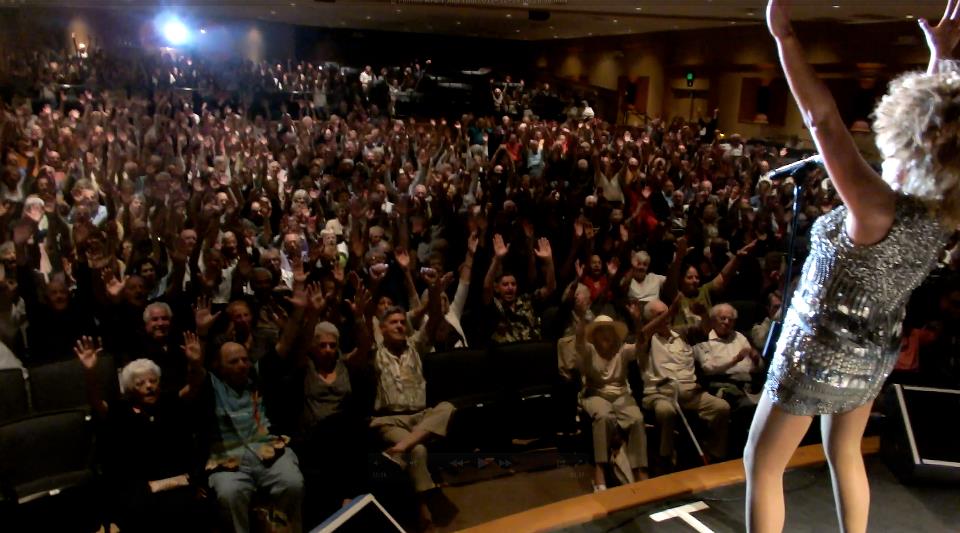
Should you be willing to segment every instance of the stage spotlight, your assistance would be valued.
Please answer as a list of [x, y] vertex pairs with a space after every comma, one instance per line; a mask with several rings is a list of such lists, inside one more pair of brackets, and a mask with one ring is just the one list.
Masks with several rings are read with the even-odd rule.
[[162, 27], [162, 33], [164, 37], [171, 45], [178, 46], [186, 43], [189, 39], [190, 33], [187, 27], [180, 21], [176, 19], [172, 19], [165, 21]]

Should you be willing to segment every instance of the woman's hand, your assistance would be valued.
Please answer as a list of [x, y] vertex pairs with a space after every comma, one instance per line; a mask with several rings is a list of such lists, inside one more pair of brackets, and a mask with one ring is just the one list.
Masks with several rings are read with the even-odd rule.
[[960, 42], [960, 0], [948, 0], [944, 13], [939, 23], [932, 27], [926, 19], [921, 18], [918, 22], [925, 36], [931, 56], [931, 67], [936, 60], [953, 58], [953, 51]]
[[794, 34], [790, 18], [790, 2], [787, 0], [769, 0], [767, 8], [767, 22], [768, 28], [772, 36], [778, 39], [789, 37]]
[[91, 370], [96, 367], [97, 361], [102, 349], [96, 345], [91, 337], [84, 336], [77, 340], [74, 351], [83, 366], [87, 370]]

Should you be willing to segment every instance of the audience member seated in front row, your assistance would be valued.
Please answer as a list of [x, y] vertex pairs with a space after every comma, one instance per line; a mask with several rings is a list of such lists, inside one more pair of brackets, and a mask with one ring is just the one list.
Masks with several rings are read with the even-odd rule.
[[[595, 492], [606, 490], [606, 468], [613, 457], [623, 453], [630, 466], [622, 474], [626, 483], [647, 478], [647, 446], [643, 415], [633, 396], [627, 379], [629, 362], [636, 358], [636, 345], [623, 343], [629, 331], [627, 325], [603, 314], [588, 324], [580, 323], [573, 341], [573, 353], [570, 353], [570, 337], [561, 340], [558, 346], [561, 362], [560, 373], [567, 378], [571, 378], [575, 369], [583, 383], [580, 402], [592, 421], [595, 469], [593, 482]], [[631, 310], [638, 309], [639, 305], [633, 304]], [[621, 432], [626, 434], [625, 440], [620, 436]], [[636, 324], [640, 325], [638, 312]]]
[[[433, 522], [443, 522], [447, 516], [439, 516], [449, 509], [448, 502], [434, 483], [428, 471], [426, 442], [433, 437], [445, 437], [454, 406], [446, 401], [429, 408], [426, 402], [426, 385], [420, 355], [429, 353], [437, 330], [444, 318], [441, 308], [440, 295], [452, 280], [453, 275], [448, 273], [442, 280], [434, 280], [429, 286], [428, 299], [428, 320], [424, 327], [411, 336], [407, 336], [407, 320], [405, 311], [399, 307], [391, 307], [382, 313], [379, 325], [383, 340], [370, 350], [368, 341], [362, 342], [359, 338], [356, 357], [368, 357], [374, 368], [376, 384], [375, 413], [369, 425], [388, 447], [384, 454], [407, 470], [419, 499], [419, 520], [425, 529]], [[355, 300], [358, 316], [368, 306], [369, 296], [366, 290], [359, 286]], [[365, 340], [369, 334], [365, 332], [358, 335]], [[364, 331], [368, 324], [364, 322], [359, 328]]]
[[75, 352], [85, 370], [87, 394], [92, 408], [102, 423], [101, 442], [105, 476], [110, 489], [107, 501], [111, 503], [110, 519], [124, 531], [150, 532], [185, 531], [197, 527], [201, 517], [195, 500], [193, 443], [189, 426], [188, 403], [196, 394], [204, 379], [202, 348], [196, 336], [187, 332], [183, 349], [189, 367], [187, 384], [177, 392], [170, 392], [160, 387], [161, 368], [149, 359], [137, 359], [125, 366], [119, 374], [124, 398], [108, 404], [103, 398], [97, 378], [96, 366], [101, 351], [90, 337], [84, 337], [76, 342]]
[[[686, 411], [694, 412], [709, 426], [704, 435], [700, 435], [704, 450], [710, 459], [723, 459], [726, 454], [728, 425], [730, 408], [727, 403], [703, 390], [697, 383], [693, 350], [691, 346], [705, 339], [707, 334], [708, 321], [704, 315], [696, 325], [677, 328], [669, 326], [680, 308], [680, 296], [669, 307], [660, 300], [651, 301], [644, 307], [644, 317], [648, 323], [644, 329], [653, 332], [640, 346], [639, 357], [644, 383], [643, 407], [654, 412], [660, 432], [658, 459], [661, 467], [669, 469], [675, 466], [674, 430], [678, 428], [678, 406]], [[705, 315], [705, 311], [694, 305], [693, 311]]]
[[737, 318], [737, 310], [726, 302], [714, 306], [709, 312], [711, 328], [707, 340], [694, 345], [694, 355], [702, 370], [708, 390], [713, 394], [727, 401], [733, 409], [755, 405], [759, 397], [760, 388], [752, 388], [755, 381], [763, 377], [764, 366], [757, 350], [752, 347], [746, 337], [734, 329]]
[[316, 283], [305, 290], [298, 290], [290, 300], [294, 307], [288, 321], [302, 325], [290, 350], [301, 390], [299, 428], [292, 445], [297, 452], [306, 487], [304, 512], [309, 524], [317, 523], [331, 514], [342, 504], [363, 492], [363, 474], [367, 468], [364, 443], [367, 439], [367, 428], [354, 396], [348, 364], [357, 362], [353, 352], [340, 355], [340, 330], [330, 322], [317, 322], [328, 306], [337, 305], [336, 292], [324, 294]]
[[227, 530], [242, 533], [250, 531], [251, 502], [255, 493], [269, 494], [269, 503], [285, 515], [289, 530], [295, 533], [301, 531], [301, 508], [303, 480], [295, 453], [285, 446], [287, 439], [270, 433], [270, 422], [264, 409], [262, 397], [251, 376], [251, 362], [245, 347], [235, 342], [227, 342], [221, 346], [212, 366], [214, 372], [205, 380], [199, 400], [209, 417], [204, 428], [206, 443], [209, 449], [206, 469], [209, 473], [208, 481], [216, 496], [223, 524]]

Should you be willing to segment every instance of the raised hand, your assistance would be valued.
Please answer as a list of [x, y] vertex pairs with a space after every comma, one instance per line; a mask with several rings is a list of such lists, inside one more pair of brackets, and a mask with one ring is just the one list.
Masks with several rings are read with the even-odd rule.
[[931, 26], [927, 20], [922, 18], [918, 21], [926, 39], [931, 55], [931, 59], [949, 59], [953, 57], [953, 51], [960, 42], [960, 0], [948, 0], [944, 13], [939, 23], [935, 26]]
[[620, 240], [623, 242], [629, 242], [629, 230], [626, 224], [620, 224], [619, 230]]
[[109, 269], [105, 269], [102, 274], [102, 278], [107, 292], [111, 298], [115, 298], [119, 297], [125, 286], [124, 281], [120, 279]]
[[307, 292], [308, 296], [308, 305], [311, 310], [318, 313], [322, 313], [326, 308], [328, 304], [328, 298], [323, 294], [322, 287], [319, 283], [312, 283], [308, 288]]
[[202, 333], [207, 331], [214, 322], [221, 312], [214, 313], [216, 314], [211, 313], [211, 302], [210, 298], [206, 298], [202, 296], [198, 298], [196, 306], [194, 308], [194, 313], [195, 321], [198, 331]]
[[770, 0], [767, 7], [767, 24], [771, 35], [778, 39], [787, 37], [793, 34], [793, 30], [790, 18], [790, 2], [787, 0]]
[[680, 236], [676, 241], [676, 250], [677, 260], [681, 260], [688, 254], [688, 249], [687, 240], [685, 236]]
[[634, 322], [638, 323], [642, 321], [642, 310], [643, 306], [639, 300], [632, 300], [627, 303], [626, 307], [629, 313]]
[[355, 318], [361, 321], [364, 317], [364, 313], [371, 300], [370, 292], [362, 284], [358, 284], [353, 300], [346, 300], [354, 314]]
[[295, 288], [291, 296], [284, 297], [295, 309], [305, 309], [309, 303], [309, 296], [307, 287], [300, 286]]
[[181, 347], [189, 362], [193, 364], [203, 364], [203, 349], [198, 334], [188, 331], [184, 331], [184, 343]]
[[548, 260], [552, 259], [552, 250], [551, 245], [548, 239], [542, 237], [538, 240], [538, 244], [534, 251], [535, 255], [539, 258], [543, 260]]
[[477, 232], [472, 232], [468, 238], [467, 249], [470, 256], [475, 254], [479, 244], [479, 236]]
[[77, 340], [74, 351], [84, 368], [88, 370], [95, 368], [97, 361], [102, 349], [95, 344], [92, 337], [84, 336]]
[[755, 247], [758, 241], [755, 239], [737, 251], [736, 255], [741, 258], [749, 255]]
[[583, 278], [585, 268], [584, 266], [578, 258], [575, 262], [575, 269], [577, 277], [577, 281]]
[[582, 238], [584, 234], [584, 226], [581, 221], [578, 219], [574, 221], [574, 238], [578, 239]]
[[409, 253], [406, 249], [401, 247], [397, 247], [394, 251], [394, 256], [397, 263], [401, 268], [405, 271], [409, 270], [411, 261]]
[[503, 259], [506, 255], [509, 249], [509, 245], [505, 244], [503, 237], [499, 234], [495, 234], [493, 240], [493, 245], [495, 257], [499, 259]]
[[606, 263], [607, 271], [610, 277], [615, 276], [619, 269], [619, 259], [615, 257], [612, 258]]

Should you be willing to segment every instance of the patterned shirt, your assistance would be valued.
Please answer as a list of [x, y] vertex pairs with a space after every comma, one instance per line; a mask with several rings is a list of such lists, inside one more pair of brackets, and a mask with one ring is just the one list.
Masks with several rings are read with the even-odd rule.
[[496, 343], [507, 343], [540, 339], [540, 323], [532, 304], [532, 298], [528, 295], [518, 296], [514, 309], [510, 309], [498, 298], [494, 298], [494, 303], [491, 307], [496, 314], [492, 340]]
[[374, 362], [377, 373], [377, 391], [374, 409], [379, 413], [405, 413], [422, 411], [426, 406], [426, 381], [423, 375], [422, 363], [419, 354], [428, 352], [430, 348], [422, 329], [406, 340], [407, 346], [403, 353], [398, 357], [390, 352], [381, 342], [377, 342]]

